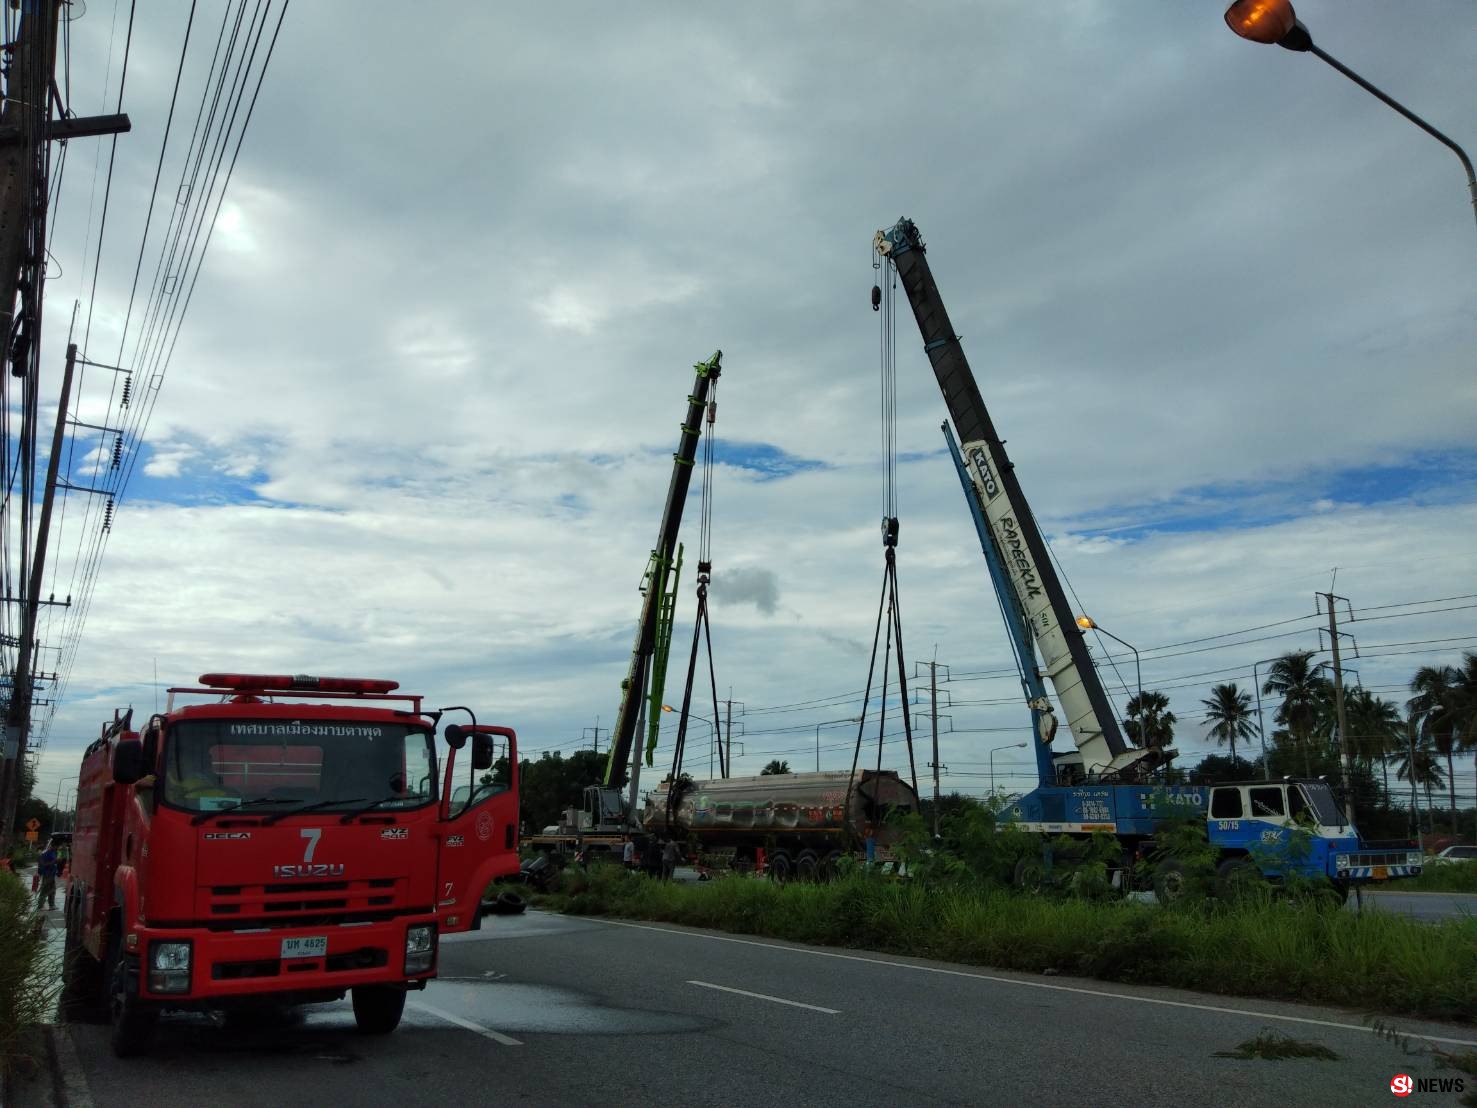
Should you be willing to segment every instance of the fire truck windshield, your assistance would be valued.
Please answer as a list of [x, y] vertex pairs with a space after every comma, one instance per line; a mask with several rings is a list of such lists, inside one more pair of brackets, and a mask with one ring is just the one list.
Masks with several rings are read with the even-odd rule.
[[430, 732], [404, 724], [352, 721], [246, 719], [186, 720], [171, 726], [165, 738], [162, 803], [177, 808], [204, 814], [258, 806], [274, 811], [310, 806], [316, 811], [360, 804], [368, 797], [389, 797], [379, 808], [392, 811], [419, 807], [436, 800], [434, 749]]

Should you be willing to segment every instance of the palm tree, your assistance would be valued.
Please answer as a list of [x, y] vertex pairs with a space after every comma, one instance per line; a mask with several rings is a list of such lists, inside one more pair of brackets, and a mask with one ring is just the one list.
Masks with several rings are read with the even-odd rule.
[[1311, 742], [1326, 700], [1326, 681], [1318, 675], [1317, 668], [1311, 664], [1312, 651], [1288, 653], [1276, 659], [1268, 670], [1262, 689], [1262, 693], [1280, 695], [1283, 699], [1274, 716], [1275, 721], [1285, 727], [1296, 746], [1302, 748], [1306, 776], [1313, 777], [1311, 761]]
[[1125, 731], [1136, 745], [1147, 748], [1167, 748], [1172, 742], [1176, 716], [1168, 710], [1168, 699], [1163, 693], [1156, 691], [1146, 691], [1129, 699], [1126, 706]]
[[1451, 666], [1427, 666], [1418, 670], [1409, 686], [1415, 694], [1407, 703], [1411, 718], [1417, 722], [1423, 740], [1427, 741], [1437, 754], [1445, 758], [1447, 765], [1446, 777], [1449, 790], [1450, 814], [1453, 831], [1456, 831], [1456, 805], [1453, 757], [1459, 731], [1462, 672]]
[[783, 775], [790, 774], [791, 770], [788, 762], [783, 760], [772, 760], [760, 771], [760, 775]]
[[1350, 692], [1346, 700], [1346, 713], [1350, 730], [1349, 740], [1355, 755], [1371, 767], [1374, 760], [1378, 758], [1383, 772], [1385, 793], [1388, 801], [1389, 792], [1388, 761], [1391, 755], [1401, 751], [1406, 746], [1404, 721], [1396, 704], [1374, 695], [1361, 686]]
[[[1411, 797], [1413, 810], [1416, 803], [1416, 790], [1418, 786], [1423, 787], [1427, 798], [1427, 808], [1430, 812], [1432, 787], [1439, 788], [1442, 783], [1442, 774], [1436, 753], [1427, 737], [1423, 736], [1416, 721], [1412, 718], [1407, 724], [1407, 742], [1396, 765], [1397, 778], [1409, 781], [1411, 785]], [[1431, 825], [1434, 831], [1434, 812]]]
[[1204, 722], [1212, 724], [1208, 733], [1222, 745], [1229, 741], [1232, 764], [1236, 762], [1236, 739], [1249, 739], [1257, 733], [1252, 721], [1251, 694], [1240, 691], [1235, 683], [1214, 686], [1211, 697], [1200, 701], [1205, 710]]

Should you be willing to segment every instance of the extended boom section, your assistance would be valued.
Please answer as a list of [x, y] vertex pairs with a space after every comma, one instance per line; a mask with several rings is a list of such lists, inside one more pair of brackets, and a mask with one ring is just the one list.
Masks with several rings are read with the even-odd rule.
[[611, 740], [605, 775], [606, 786], [618, 786], [623, 768], [630, 762], [637, 729], [641, 702], [650, 679], [654, 656], [658, 656], [663, 670], [665, 662], [664, 637], [658, 632], [664, 621], [670, 636], [671, 600], [675, 585], [670, 582], [679, 560], [677, 541], [695, 462], [703, 418], [711, 386], [721, 374], [721, 349], [706, 361], [695, 365], [696, 376], [683, 425], [657, 541], [641, 585], [644, 599], [634, 647]]
[[877, 252], [892, 262], [915, 314], [923, 342], [962, 445], [961, 450], [994, 541], [1033, 636], [1046, 676], [1050, 679], [1087, 772], [1102, 779], [1135, 780], [1166, 759], [1161, 751], [1130, 747], [1124, 739], [1075, 622], [1041, 536], [992, 421], [933, 278], [922, 239], [913, 221], [902, 219], [891, 229], [877, 232], [874, 244]]

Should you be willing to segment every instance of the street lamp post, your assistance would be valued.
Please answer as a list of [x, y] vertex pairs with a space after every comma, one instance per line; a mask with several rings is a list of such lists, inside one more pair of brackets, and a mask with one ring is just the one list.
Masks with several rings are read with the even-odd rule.
[[816, 725], [815, 730], [815, 766], [816, 772], [820, 772], [820, 752], [819, 731], [821, 727], [842, 723], [847, 723], [860, 722], [860, 717], [847, 717], [847, 718], [821, 722]]
[[1257, 702], [1258, 727], [1264, 770], [1264, 780], [1270, 780], [1269, 762], [1266, 747], [1262, 705], [1261, 700], [1261, 684], [1258, 677], [1258, 667], [1262, 664], [1266, 664], [1280, 660], [1276, 658], [1260, 660], [1255, 662], [1253, 671]]
[[1225, 21], [1232, 31], [1244, 39], [1265, 44], [1276, 44], [1292, 51], [1311, 53], [1376, 97], [1454, 152], [1461, 163], [1466, 175], [1474, 209], [1477, 218], [1477, 178], [1471, 160], [1461, 146], [1378, 88], [1348, 68], [1315, 45], [1306, 27], [1297, 19], [1290, 0], [1237, 0], [1225, 10]]
[[1096, 630], [1128, 648], [1135, 657], [1138, 710], [1140, 714], [1140, 746], [1147, 746], [1147, 737], [1144, 731], [1143, 723], [1145, 710], [1139, 652], [1134, 646], [1098, 625], [1089, 617], [1084, 615], [1077, 618], [1077, 625], [1084, 630]]
[[1023, 748], [1029, 745], [1023, 741], [1018, 743], [1009, 744], [992, 749], [989, 753], [990, 794], [993, 801], [995, 793], [995, 780], [993, 768], [993, 754], [1001, 750]]

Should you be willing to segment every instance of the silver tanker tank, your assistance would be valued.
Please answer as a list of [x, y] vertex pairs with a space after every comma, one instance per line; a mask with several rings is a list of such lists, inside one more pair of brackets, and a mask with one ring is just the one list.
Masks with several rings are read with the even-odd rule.
[[753, 860], [757, 848], [765, 849], [772, 872], [788, 870], [805, 879], [822, 875], [842, 852], [860, 847], [868, 823], [874, 827], [878, 846], [887, 847], [898, 833], [884, 821], [892, 811], [918, 811], [917, 792], [893, 771], [863, 770], [854, 777], [845, 771], [773, 775], [692, 781], [681, 791], [668, 821], [668, 787], [664, 783], [647, 794], [640, 819], [647, 833], [697, 842], [703, 850], [735, 850], [740, 860]]

